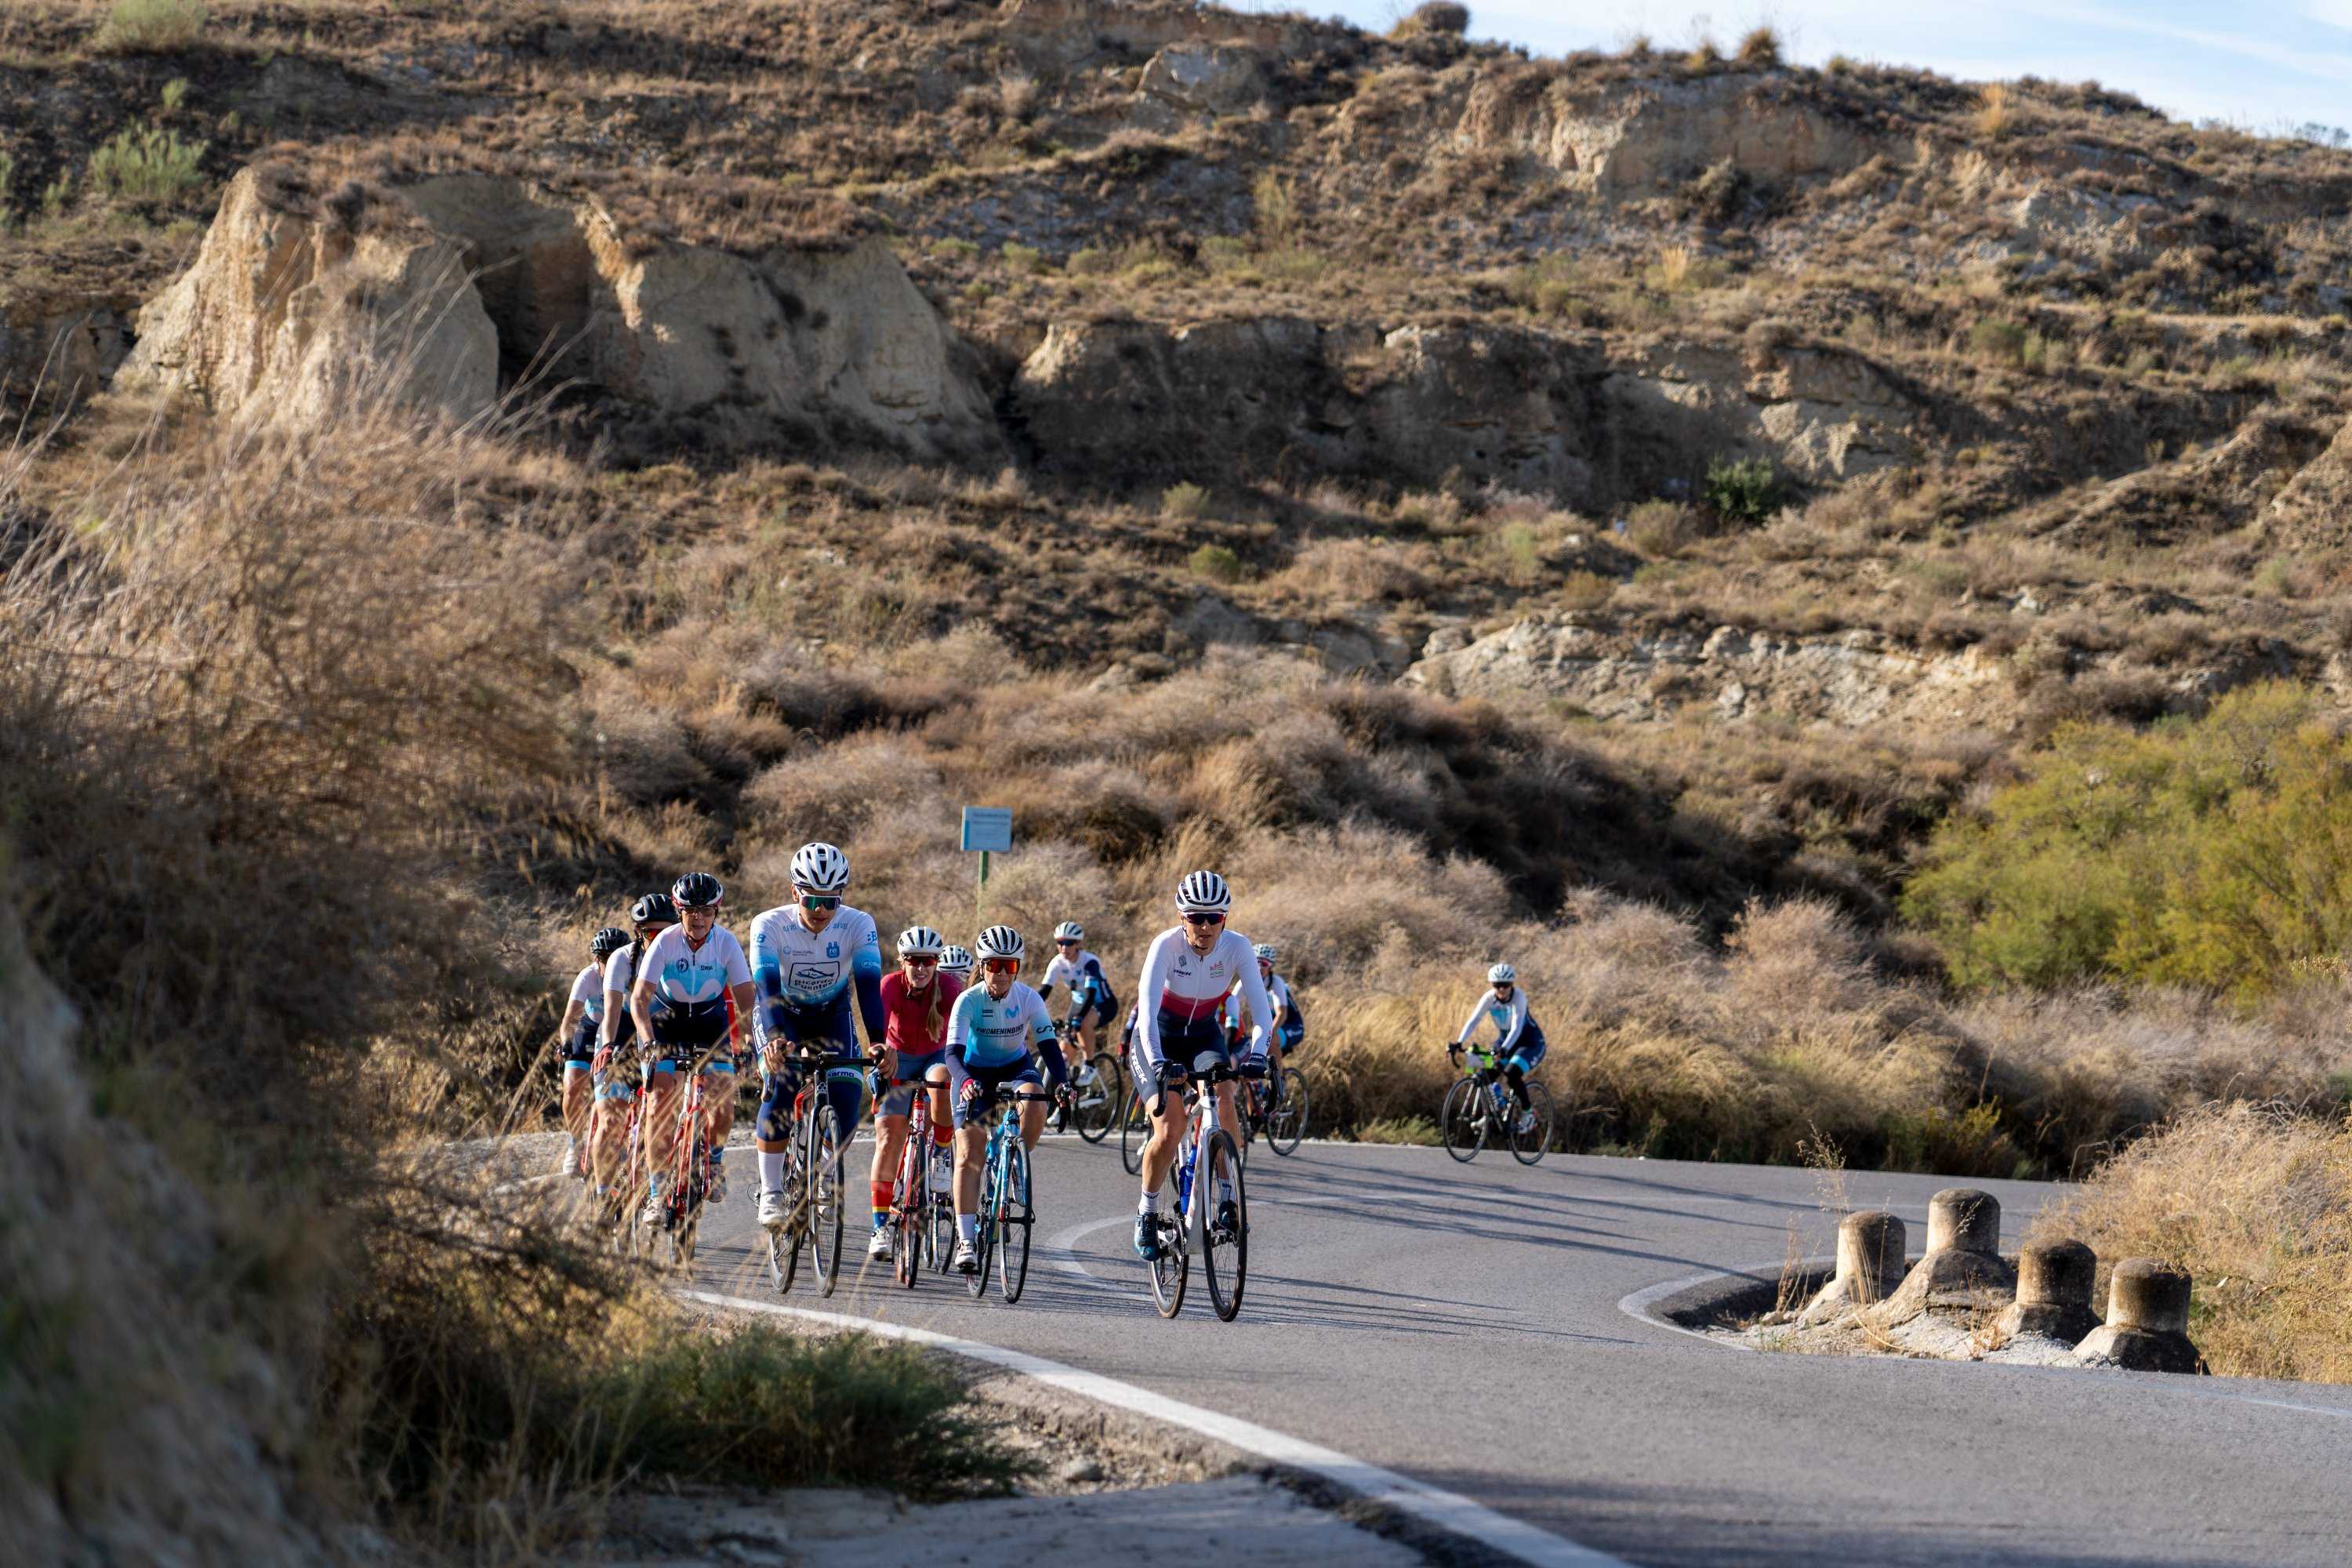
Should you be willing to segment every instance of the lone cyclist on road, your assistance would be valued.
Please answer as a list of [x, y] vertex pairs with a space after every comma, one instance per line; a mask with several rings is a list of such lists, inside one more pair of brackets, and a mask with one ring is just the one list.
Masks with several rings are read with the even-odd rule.
[[1526, 993], [1517, 985], [1515, 967], [1507, 963], [1497, 963], [1487, 971], [1492, 994], [1480, 1000], [1448, 1050], [1449, 1058], [1455, 1057], [1469, 1041], [1482, 1019], [1491, 1022], [1497, 1037], [1494, 1053], [1520, 1109], [1517, 1131], [1523, 1133], [1533, 1131], [1535, 1119], [1525, 1079], [1542, 1060], [1549, 1046], [1541, 1030], [1530, 1016]]

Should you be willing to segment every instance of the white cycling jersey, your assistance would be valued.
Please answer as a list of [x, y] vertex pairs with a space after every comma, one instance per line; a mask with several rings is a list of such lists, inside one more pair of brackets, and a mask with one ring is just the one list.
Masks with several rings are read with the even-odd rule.
[[[1268, 1001], [1275, 1013], [1277, 1026], [1288, 1016], [1296, 1012], [1286, 983], [1277, 974], [1264, 983]], [[1245, 1021], [1245, 1005], [1238, 983], [1225, 1001], [1223, 1020], [1228, 1031], [1240, 1027]]]
[[1103, 994], [1109, 992], [1108, 976], [1098, 957], [1091, 952], [1082, 951], [1076, 962], [1057, 951], [1050, 960], [1036, 988], [1041, 996], [1058, 984], [1066, 986], [1074, 1001], [1083, 998], [1088, 1001], [1095, 1000], [1094, 987], [1098, 982]]
[[657, 996], [673, 1007], [702, 1009], [720, 1001], [732, 986], [751, 984], [751, 971], [740, 942], [726, 927], [714, 925], [698, 948], [690, 944], [683, 923], [665, 928], [646, 947], [638, 966], [638, 977], [650, 984]]
[[1507, 1005], [1496, 1000], [1490, 991], [1476, 1005], [1457, 1037], [1457, 1044], [1466, 1044], [1483, 1019], [1493, 1024], [1496, 1037], [1496, 1054], [1507, 1052], [1524, 1032], [1528, 1018], [1528, 1004], [1524, 985], [1514, 985], [1511, 1002]]
[[1263, 1060], [1275, 1030], [1273, 1011], [1258, 971], [1253, 942], [1228, 927], [1205, 956], [1193, 952], [1181, 923], [1156, 937], [1147, 953], [1138, 995], [1138, 1055], [1146, 1067], [1156, 1075], [1165, 1059], [1159, 1027], [1162, 1014], [1186, 1025], [1218, 1017], [1228, 994], [1238, 986], [1255, 1026], [1248, 1047], [1251, 1058]]
[[843, 903], [821, 932], [808, 930], [797, 903], [767, 910], [752, 921], [750, 942], [764, 1000], [774, 998], [796, 1009], [828, 1005], [845, 992], [859, 974], [869, 976], [877, 986], [881, 972], [877, 928], [870, 914]]
[[1055, 1027], [1036, 991], [1016, 979], [1001, 1001], [989, 995], [984, 985], [976, 984], [960, 994], [949, 1017], [946, 1049], [950, 1057], [959, 1057], [970, 1067], [1003, 1067], [1024, 1058], [1033, 1044], [1041, 1045], [1055, 1039]]
[[599, 964], [592, 962], [578, 973], [572, 987], [569, 1001], [582, 1005], [585, 1018], [591, 1022], [601, 1021], [604, 1006], [603, 971]]
[[628, 1016], [627, 1001], [634, 976], [633, 948], [625, 946], [609, 956], [605, 962], [603, 984], [607, 994], [617, 994], [623, 1000], [617, 1008], [608, 1006], [600, 1016], [600, 1044], [609, 1047], [614, 1044], [620, 1020]]

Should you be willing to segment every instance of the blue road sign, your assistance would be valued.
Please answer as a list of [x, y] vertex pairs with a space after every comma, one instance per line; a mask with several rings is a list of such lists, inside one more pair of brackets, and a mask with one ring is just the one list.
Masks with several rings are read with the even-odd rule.
[[1009, 808], [965, 806], [961, 814], [961, 847], [964, 851], [1008, 852], [1012, 846], [1013, 811]]

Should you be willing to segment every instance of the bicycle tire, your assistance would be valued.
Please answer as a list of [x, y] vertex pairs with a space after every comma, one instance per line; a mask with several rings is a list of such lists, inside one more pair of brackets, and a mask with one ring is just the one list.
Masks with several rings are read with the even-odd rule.
[[1449, 1156], [1464, 1163], [1473, 1159], [1484, 1145], [1485, 1125], [1476, 1116], [1478, 1087], [1473, 1079], [1467, 1077], [1457, 1079], [1447, 1092], [1441, 1109], [1440, 1138]]
[[910, 1127], [900, 1156], [897, 1209], [891, 1217], [895, 1252], [894, 1266], [896, 1279], [904, 1289], [913, 1289], [919, 1272], [923, 1222], [930, 1205], [928, 1181], [929, 1148], [929, 1128]]
[[1158, 1216], [1160, 1234], [1160, 1256], [1148, 1264], [1155, 1306], [1162, 1319], [1172, 1319], [1180, 1312], [1185, 1298], [1189, 1276], [1189, 1251], [1183, 1217], [1180, 1215], [1174, 1224]]
[[1106, 1138], [1123, 1110], [1125, 1094], [1124, 1079], [1116, 1060], [1108, 1052], [1097, 1052], [1087, 1064], [1097, 1079], [1090, 1093], [1081, 1093], [1076, 1124], [1079, 1136], [1087, 1143], [1099, 1143]]
[[1120, 1152], [1122, 1165], [1129, 1174], [1139, 1174], [1143, 1147], [1149, 1141], [1149, 1122], [1137, 1088], [1132, 1082], [1128, 1084], [1124, 1100], [1124, 1112], [1121, 1117]]
[[708, 1163], [707, 1137], [698, 1129], [689, 1135], [681, 1135], [675, 1146], [683, 1148], [686, 1157], [682, 1180], [679, 1172], [673, 1169], [667, 1234], [669, 1264], [674, 1270], [684, 1271], [692, 1267], [706, 1189]]
[[1522, 1135], [1514, 1122], [1509, 1140], [1513, 1155], [1520, 1163], [1530, 1166], [1538, 1163], [1549, 1147], [1554, 1125], [1554, 1104], [1549, 1091], [1542, 1083], [1528, 1081], [1526, 1085], [1537, 1126], [1530, 1131]]
[[810, 1214], [813, 1257], [821, 1296], [831, 1297], [838, 1284], [845, 1229], [845, 1208], [837, 1138], [830, 1102], [819, 1096], [816, 1111], [818, 1129], [814, 1135], [821, 1162], [811, 1179], [813, 1194]]
[[[1196, 1177], [1195, 1237], [1201, 1255], [1203, 1277], [1213, 1311], [1221, 1321], [1232, 1322], [1240, 1310], [1246, 1280], [1247, 1245], [1246, 1169], [1231, 1132], [1220, 1128], [1209, 1138], [1204, 1176]], [[1229, 1235], [1220, 1236], [1213, 1219], [1222, 1197], [1209, 1195], [1217, 1191], [1213, 1175], [1221, 1151], [1225, 1154], [1234, 1191], [1235, 1226]]]
[[966, 1281], [969, 1293], [976, 1300], [983, 1297], [996, 1241], [995, 1217], [1001, 1184], [1002, 1150], [998, 1150], [984, 1169], [979, 1200], [974, 1240], [975, 1268]]
[[1031, 1187], [1031, 1171], [1025, 1149], [1016, 1141], [1008, 1152], [1006, 1182], [998, 1205], [999, 1246], [997, 1254], [1000, 1289], [1004, 1302], [1017, 1302], [1025, 1288], [1034, 1217]]

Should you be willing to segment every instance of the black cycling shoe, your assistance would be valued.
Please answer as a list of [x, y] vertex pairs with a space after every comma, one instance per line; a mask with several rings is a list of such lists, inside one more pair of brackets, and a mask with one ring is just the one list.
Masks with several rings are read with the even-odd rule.
[[1236, 1204], [1232, 1198], [1222, 1199], [1216, 1212], [1214, 1229], [1220, 1237], [1232, 1237], [1237, 1233], [1239, 1222]]
[[1134, 1249], [1138, 1257], [1147, 1261], [1154, 1261], [1160, 1258], [1162, 1251], [1160, 1239], [1157, 1212], [1146, 1212], [1138, 1214], [1133, 1240]]

